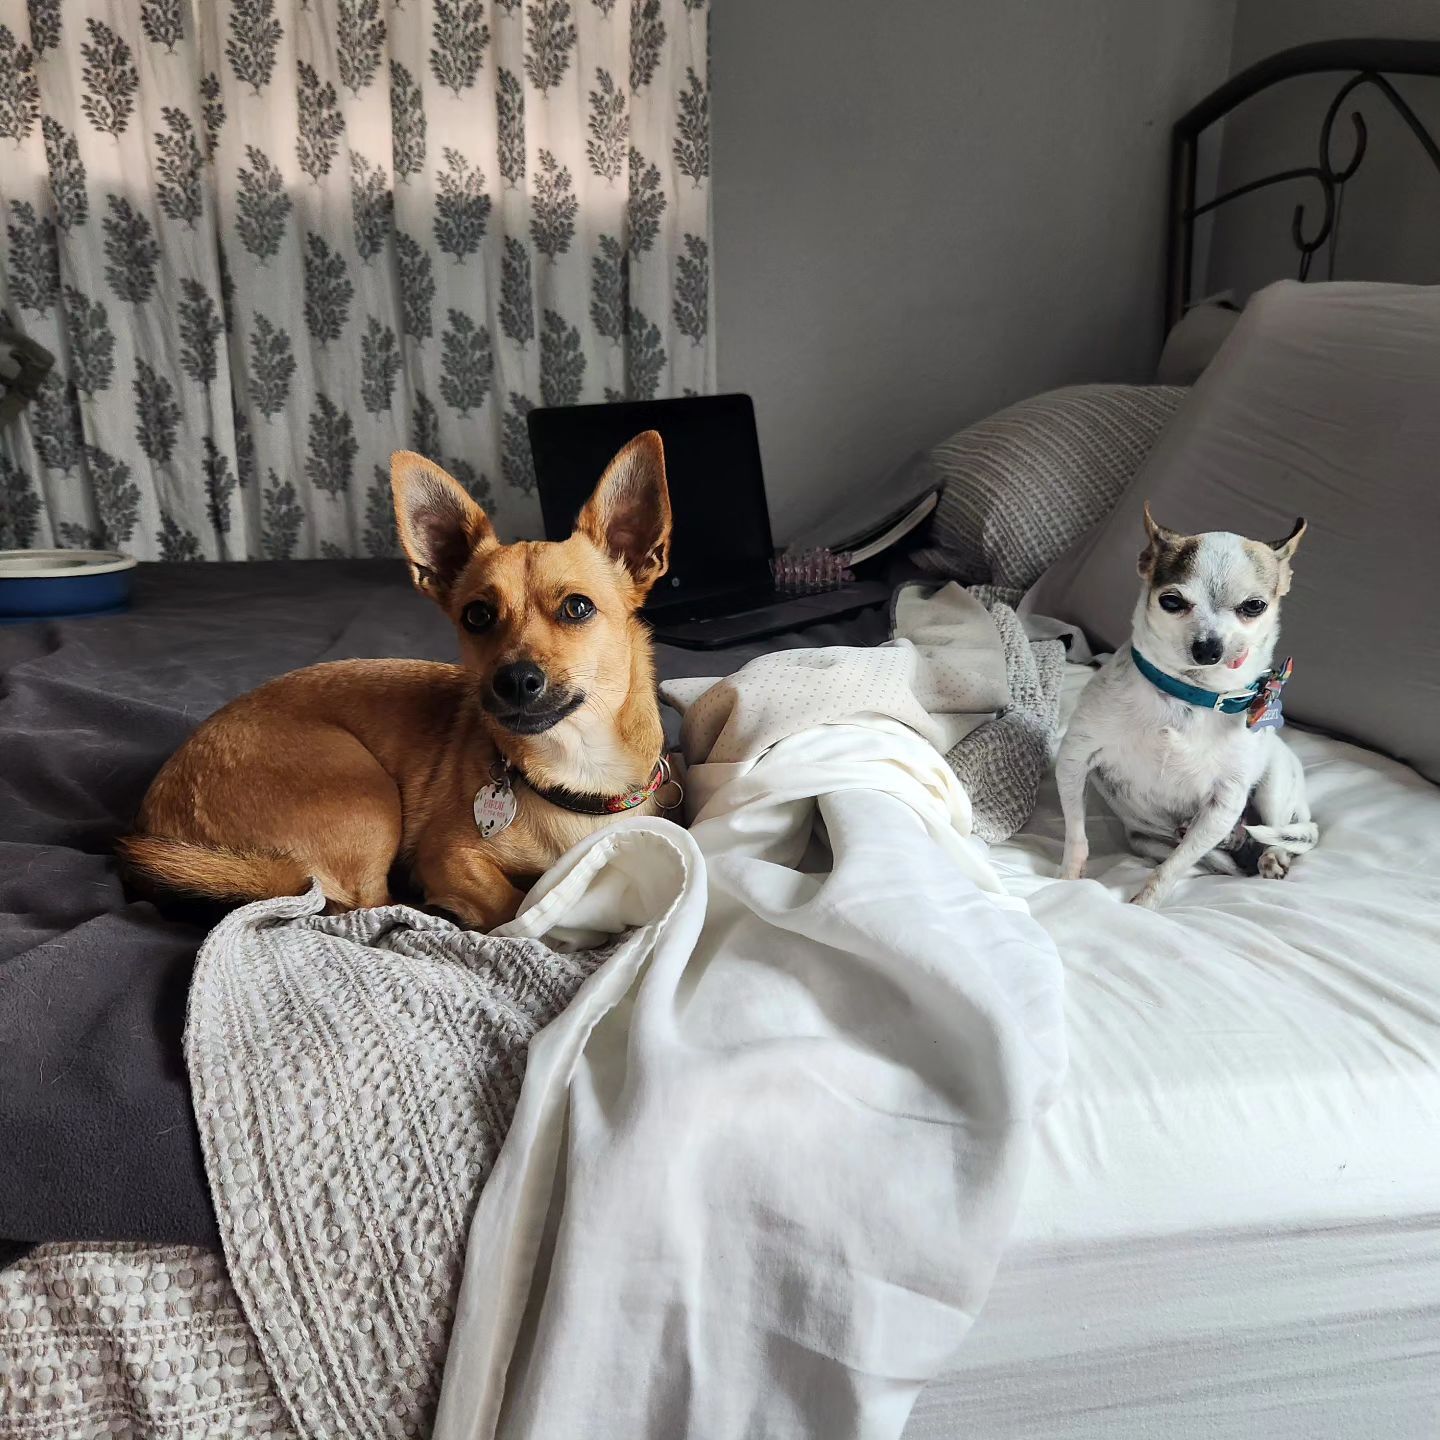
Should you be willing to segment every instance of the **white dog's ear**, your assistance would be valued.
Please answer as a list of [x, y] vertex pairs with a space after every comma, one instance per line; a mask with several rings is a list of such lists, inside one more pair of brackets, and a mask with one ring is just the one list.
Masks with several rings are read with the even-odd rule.
[[1143, 507], [1143, 518], [1148, 539], [1152, 545], [1164, 546], [1177, 544], [1184, 538], [1179, 533], [1158, 524], [1153, 518], [1147, 499]]
[[1162, 556], [1171, 555], [1179, 556], [1188, 546], [1193, 550], [1194, 542], [1177, 532], [1160, 525], [1153, 519], [1147, 499], [1143, 508], [1143, 518], [1147, 536], [1147, 543], [1138, 560], [1138, 572], [1146, 581], [1154, 583]]
[[1293, 556], [1307, 528], [1307, 521], [1302, 517], [1298, 517], [1292, 530], [1283, 540], [1269, 542], [1271, 550], [1283, 561], [1288, 562]]
[[1268, 542], [1270, 550], [1274, 553], [1279, 561], [1279, 573], [1276, 591], [1278, 598], [1288, 594], [1291, 587], [1291, 571], [1290, 562], [1306, 529], [1306, 522], [1303, 517], [1298, 517], [1289, 535], [1280, 541]]

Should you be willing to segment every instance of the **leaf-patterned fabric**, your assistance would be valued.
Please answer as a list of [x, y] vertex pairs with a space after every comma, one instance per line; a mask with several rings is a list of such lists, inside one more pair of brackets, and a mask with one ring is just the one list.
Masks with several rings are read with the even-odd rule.
[[706, 0], [0, 0], [0, 312], [58, 357], [42, 394], [0, 438], [0, 547], [105, 546], [162, 559], [383, 555], [395, 549], [386, 464], [393, 448], [412, 447], [446, 465], [513, 537], [541, 530], [525, 422], [531, 407], [713, 390]]

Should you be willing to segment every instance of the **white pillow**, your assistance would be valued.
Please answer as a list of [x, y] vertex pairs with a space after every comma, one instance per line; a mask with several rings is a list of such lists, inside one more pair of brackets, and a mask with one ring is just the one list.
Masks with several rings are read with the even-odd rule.
[[1201, 301], [1186, 311], [1167, 336], [1157, 368], [1156, 379], [1162, 385], [1193, 385], [1214, 358], [1234, 328], [1241, 313], [1239, 307], [1222, 299]]

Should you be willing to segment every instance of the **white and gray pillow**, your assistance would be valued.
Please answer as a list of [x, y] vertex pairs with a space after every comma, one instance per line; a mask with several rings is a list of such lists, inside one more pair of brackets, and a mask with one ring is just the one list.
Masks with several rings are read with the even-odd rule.
[[1084, 532], [1108, 514], [1187, 393], [1183, 386], [1087, 385], [1054, 390], [1016, 404], [970, 426], [917, 457], [941, 488], [927, 546], [912, 557], [924, 570], [968, 583], [992, 586], [1000, 596], [1019, 596]]

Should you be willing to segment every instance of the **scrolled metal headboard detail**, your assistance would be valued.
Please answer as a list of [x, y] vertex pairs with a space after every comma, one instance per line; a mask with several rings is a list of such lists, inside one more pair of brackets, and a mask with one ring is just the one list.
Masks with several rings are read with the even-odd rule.
[[[1385, 99], [1414, 136], [1440, 177], [1440, 148], [1388, 76], [1440, 76], [1440, 42], [1373, 40], [1322, 41], [1281, 51], [1235, 75], [1180, 118], [1172, 129], [1170, 201], [1165, 305], [1166, 331], [1179, 319], [1191, 298], [1195, 220], [1242, 196], [1282, 183], [1311, 179], [1319, 185], [1322, 208], [1318, 226], [1307, 235], [1305, 203], [1296, 203], [1290, 231], [1298, 256], [1298, 279], [1308, 279], [1313, 257], [1334, 234], [1343, 185], [1354, 176], [1366, 157], [1370, 133], [1359, 110], [1349, 112], [1354, 144], [1346, 163], [1337, 164], [1333, 152], [1336, 125], [1346, 100], [1362, 86], [1371, 86]], [[1347, 77], [1327, 109], [1319, 130], [1318, 163], [1281, 170], [1251, 181], [1197, 204], [1197, 152], [1200, 135], [1244, 102], [1272, 86], [1300, 75], [1346, 72]]]

